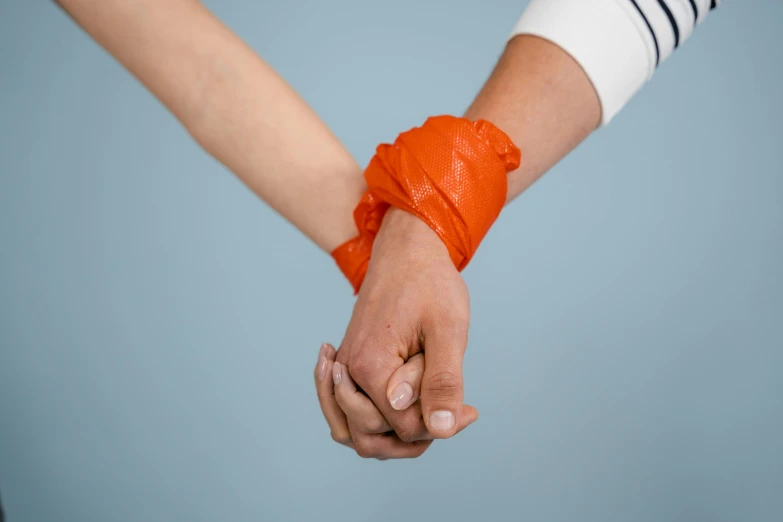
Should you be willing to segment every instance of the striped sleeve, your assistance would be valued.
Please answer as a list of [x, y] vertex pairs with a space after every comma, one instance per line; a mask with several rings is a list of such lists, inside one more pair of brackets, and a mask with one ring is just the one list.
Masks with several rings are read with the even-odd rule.
[[703, 21], [709, 11], [717, 7], [719, 0], [532, 0], [513, 30], [511, 37], [523, 34], [535, 35], [553, 42], [572, 56], [582, 67], [595, 87], [602, 106], [602, 124], [608, 123], [653, 75], [658, 66], [689, 38], [697, 25]]

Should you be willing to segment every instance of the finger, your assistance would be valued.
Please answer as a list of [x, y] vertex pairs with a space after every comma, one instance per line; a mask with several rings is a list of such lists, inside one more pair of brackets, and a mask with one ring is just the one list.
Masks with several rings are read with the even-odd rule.
[[418, 353], [406, 361], [404, 365], [399, 368], [394, 372], [389, 380], [387, 387], [387, 398], [392, 408], [398, 411], [404, 410], [413, 404], [419, 398], [421, 386], [425, 365], [424, 354]]
[[350, 434], [346, 417], [339, 405], [334, 394], [334, 386], [332, 376], [332, 368], [336, 354], [334, 347], [325, 343], [321, 347], [317, 364], [314, 373], [316, 388], [320, 406], [331, 431], [332, 439], [341, 444], [352, 447]]
[[400, 439], [405, 442], [413, 442], [432, 438], [429, 433], [422, 419], [420, 404], [416, 402], [405, 410], [399, 411], [393, 409], [387, 396], [387, 388], [389, 380], [396, 370], [402, 367], [404, 362], [402, 358], [397, 355], [391, 356], [381, 356], [368, 350], [351, 360], [348, 366], [348, 370], [356, 383], [367, 394]]
[[471, 406], [467, 405], [463, 405], [458, 416], [458, 422], [457, 429], [455, 434], [460, 432], [466, 428], [471, 424], [476, 421], [479, 417], [479, 413], [477, 409]]
[[[403, 366], [397, 369], [391, 377], [387, 387], [387, 396], [392, 407], [396, 410], [403, 410], [411, 406], [419, 398], [422, 379], [424, 372], [424, 355], [420, 353], [408, 359]], [[471, 406], [463, 405], [458, 416], [458, 421], [455, 434], [460, 432], [478, 419], [478, 411]], [[428, 432], [426, 427], [421, 421], [419, 429], [411, 439], [416, 440], [432, 440], [436, 438]], [[416, 414], [421, 418], [421, 412], [420, 405], [414, 405]], [[348, 415], [350, 422], [352, 416]]]
[[[475, 407], [467, 405], [463, 405], [457, 418], [457, 427], [454, 434], [460, 433], [462, 431], [479, 418], [479, 414]], [[420, 422], [421, 428], [416, 433], [413, 441], [431, 441], [438, 438], [428, 432], [426, 426], [421, 420]], [[418, 412], [420, 412], [420, 405], [414, 405]]]
[[391, 427], [381, 413], [367, 396], [358, 390], [346, 367], [338, 362], [333, 363], [333, 380], [336, 400], [348, 420], [360, 430], [365, 433], [376, 434], [391, 431]]
[[430, 441], [422, 441], [410, 443], [402, 441], [394, 433], [384, 434], [370, 434], [362, 432], [357, 426], [349, 422], [349, 429], [354, 442], [354, 448], [358, 455], [363, 458], [374, 458], [382, 460], [391, 459], [395, 459], [416, 458], [422, 455], [428, 448], [432, 442]]
[[441, 323], [425, 325], [424, 351], [425, 357], [425, 369], [422, 381], [421, 394], [422, 415], [429, 432], [436, 438], [447, 438], [456, 434], [459, 425], [464, 425], [460, 418], [463, 405], [463, 383], [462, 370], [463, 358], [467, 343], [467, 322], [445, 321]]
[[[396, 410], [402, 410], [407, 408], [419, 398], [425, 364], [424, 353], [419, 353], [412, 357], [401, 367], [397, 369], [390, 379], [387, 389], [387, 396], [392, 407]], [[476, 409], [468, 405], [463, 405], [458, 416], [458, 422], [455, 434], [460, 432], [477, 420], [479, 415]], [[435, 438], [427, 432], [421, 436], [421, 440], [431, 440]]]

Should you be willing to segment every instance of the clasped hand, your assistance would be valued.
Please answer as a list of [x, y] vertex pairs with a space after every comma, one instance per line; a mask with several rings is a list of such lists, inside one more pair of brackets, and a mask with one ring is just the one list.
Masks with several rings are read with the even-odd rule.
[[354, 449], [359, 456], [384, 460], [392, 458], [415, 458], [424, 453], [434, 439], [451, 437], [479, 418], [477, 410], [463, 403], [462, 363], [467, 344], [469, 321], [469, 298], [466, 285], [451, 261], [448, 251], [436, 233], [416, 217], [403, 211], [392, 208], [387, 213], [373, 247], [370, 263], [343, 340], [338, 351], [328, 344], [322, 345], [314, 375], [319, 401], [334, 440]]

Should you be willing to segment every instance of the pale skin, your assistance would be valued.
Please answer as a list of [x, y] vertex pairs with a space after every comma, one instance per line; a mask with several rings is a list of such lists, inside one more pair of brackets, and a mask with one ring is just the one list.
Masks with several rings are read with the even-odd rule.
[[58, 4], [89, 34], [153, 93], [181, 122], [185, 128], [204, 149], [222, 163], [256, 194], [328, 253], [357, 233], [351, 213], [366, 187], [359, 166], [326, 126], [285, 81], [255, 53], [196, 0], [57, 0]]
[[[351, 214], [365, 187], [360, 168], [319, 118], [273, 70], [196, 0], [57, 0], [60, 6], [167, 106], [202, 147], [236, 174], [249, 188], [328, 253], [357, 234]], [[384, 459], [417, 457], [425, 451], [433, 438], [449, 438], [477, 419], [477, 410], [463, 403], [462, 360], [467, 343], [469, 302], [466, 285], [452, 264], [443, 243], [428, 226], [410, 214], [393, 209], [387, 215], [373, 249], [373, 256], [339, 352], [327, 344], [321, 350], [315, 376], [319, 399], [334, 439], [354, 448], [360, 456]], [[600, 120], [601, 110], [597, 95], [582, 69], [559, 47], [535, 37], [519, 36], [510, 42], [492, 75], [466, 113], [468, 119], [487, 119], [505, 131], [523, 152], [522, 167], [509, 175], [508, 202], [516, 197], [592, 132]], [[397, 386], [406, 382], [411, 392], [399, 395]]]

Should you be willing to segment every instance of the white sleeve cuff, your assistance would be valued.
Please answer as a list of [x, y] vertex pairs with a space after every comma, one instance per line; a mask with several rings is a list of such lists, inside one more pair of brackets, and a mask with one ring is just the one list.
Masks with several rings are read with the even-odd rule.
[[649, 31], [639, 25], [644, 22], [634, 10], [632, 2], [612, 0], [532, 0], [513, 30], [511, 37], [522, 34], [534, 35], [553, 42], [574, 58], [581, 66], [593, 84], [602, 106], [602, 124], [607, 124], [646, 82], [655, 70], [655, 54]]

